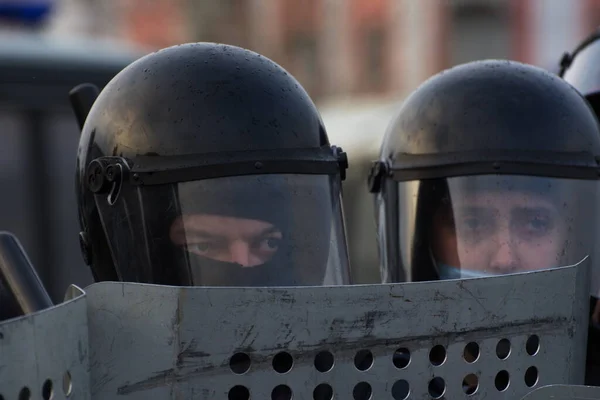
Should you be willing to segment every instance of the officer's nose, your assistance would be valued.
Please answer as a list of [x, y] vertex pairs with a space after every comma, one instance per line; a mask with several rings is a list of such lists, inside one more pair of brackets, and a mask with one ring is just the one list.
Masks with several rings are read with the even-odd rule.
[[518, 258], [516, 248], [518, 239], [513, 236], [506, 229], [506, 231], [499, 233], [494, 243], [494, 252], [490, 264], [490, 271], [487, 272], [502, 274], [514, 272], [518, 269]]
[[243, 241], [236, 241], [231, 244], [229, 249], [230, 253], [230, 262], [234, 263], [239, 264], [243, 267], [248, 267], [252, 266], [251, 261], [251, 250], [249, 244]]

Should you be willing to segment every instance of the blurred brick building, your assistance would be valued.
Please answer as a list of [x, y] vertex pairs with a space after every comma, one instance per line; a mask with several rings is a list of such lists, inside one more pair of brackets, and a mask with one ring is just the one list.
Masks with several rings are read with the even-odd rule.
[[432, 74], [455, 64], [481, 58], [510, 58], [550, 68], [556, 63], [563, 51], [570, 48], [600, 22], [600, 0], [243, 0], [61, 0], [65, 4], [71, 2], [78, 5], [63, 6], [65, 14], [77, 9], [84, 14], [87, 6], [87, 23], [95, 28], [95, 34], [100, 33], [102, 24], [107, 35], [122, 38], [154, 49], [188, 41], [213, 41], [239, 45], [259, 52], [275, 60], [291, 72], [316, 99], [353, 95], [391, 96], [410, 90]]

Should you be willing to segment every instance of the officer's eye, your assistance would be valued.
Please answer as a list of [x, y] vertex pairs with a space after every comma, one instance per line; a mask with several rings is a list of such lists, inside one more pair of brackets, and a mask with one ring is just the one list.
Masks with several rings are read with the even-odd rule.
[[282, 240], [282, 235], [280, 234], [275, 234], [275, 235], [267, 237], [262, 239], [258, 245], [259, 249], [259, 250], [264, 251], [270, 251], [269, 252], [277, 250], [281, 244]]
[[460, 223], [460, 227], [462, 231], [465, 231], [465, 233], [483, 233], [493, 228], [494, 223], [493, 219], [482, 215], [472, 215], [461, 218]]
[[474, 243], [487, 238], [496, 228], [496, 221], [492, 213], [485, 212], [469, 212], [457, 219], [457, 234], [464, 240]]
[[210, 243], [207, 242], [203, 243], [198, 243], [188, 244], [187, 248], [195, 252], [200, 252], [200, 253], [209, 251], [211, 247]]
[[188, 243], [186, 246], [187, 251], [197, 254], [201, 254], [201, 255], [216, 251], [223, 247], [219, 242], [204, 241], [206, 242], [198, 242]]
[[542, 230], [547, 231], [550, 227], [550, 221], [544, 218], [533, 218], [530, 222], [530, 227], [531, 225], [532, 229], [538, 230]]
[[470, 218], [466, 218], [462, 220], [462, 226], [467, 229], [474, 230], [480, 229], [482, 225], [482, 221], [478, 218], [474, 218], [472, 217]]
[[555, 219], [549, 211], [539, 210], [522, 209], [515, 213], [515, 222], [520, 233], [525, 236], [539, 236], [546, 235], [555, 228]]
[[522, 232], [523, 236], [536, 237], [540, 237], [544, 236], [548, 234], [552, 231], [554, 227], [554, 223], [552, 219], [539, 217], [535, 217], [529, 219], [522, 228]]

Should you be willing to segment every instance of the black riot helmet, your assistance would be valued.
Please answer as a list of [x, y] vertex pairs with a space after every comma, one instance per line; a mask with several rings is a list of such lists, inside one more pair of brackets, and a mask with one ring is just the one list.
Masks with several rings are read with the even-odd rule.
[[600, 28], [598, 28], [587, 37], [571, 52], [564, 53], [559, 65], [559, 75], [578, 90], [587, 99], [597, 115], [600, 115]]
[[318, 111], [309, 96], [297, 81], [280, 66], [259, 54], [234, 46], [210, 43], [196, 43], [170, 47], [143, 57], [120, 72], [103, 90], [93, 104], [83, 127], [78, 151], [76, 179], [83, 253], [97, 281], [108, 280], [192, 286], [288, 286], [348, 284], [349, 270], [341, 204], [341, 185], [347, 166], [345, 153], [330, 144]]
[[598, 190], [600, 150], [600, 130], [593, 112], [583, 97], [559, 77], [537, 67], [504, 60], [485, 60], [460, 65], [438, 74], [426, 81], [406, 99], [386, 132], [379, 159], [374, 165], [369, 181], [371, 191], [375, 193], [379, 245], [382, 264], [382, 277], [385, 282], [455, 279], [544, 269], [575, 264], [592, 255], [597, 239], [597, 209], [600, 204]]

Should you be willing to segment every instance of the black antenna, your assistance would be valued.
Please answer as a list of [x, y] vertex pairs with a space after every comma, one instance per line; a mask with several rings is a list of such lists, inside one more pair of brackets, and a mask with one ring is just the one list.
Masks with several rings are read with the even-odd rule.
[[90, 83], [84, 83], [75, 87], [69, 91], [69, 98], [81, 131], [82, 130], [86, 119], [100, 91], [98, 87]]
[[23, 314], [27, 314], [46, 309], [53, 306], [52, 301], [23, 248], [17, 238], [12, 234], [8, 232], [0, 232], [0, 279], [17, 303]]

